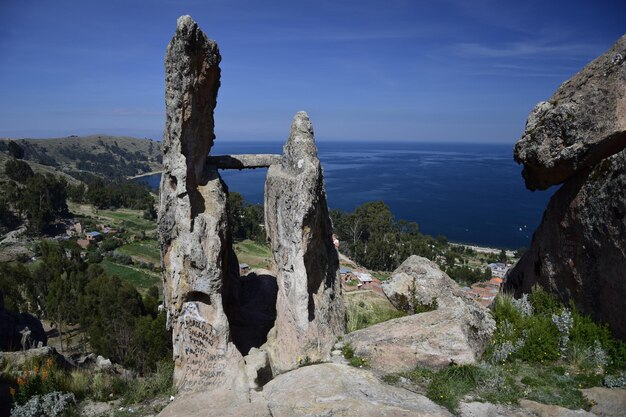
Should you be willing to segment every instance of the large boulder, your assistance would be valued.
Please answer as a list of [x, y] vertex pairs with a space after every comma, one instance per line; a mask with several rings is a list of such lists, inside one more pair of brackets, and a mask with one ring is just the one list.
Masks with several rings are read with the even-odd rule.
[[453, 280], [440, 270], [437, 265], [427, 259], [415, 255], [410, 257], [392, 273], [391, 278], [381, 286], [386, 295], [397, 308], [404, 310], [408, 304], [412, 309], [417, 304], [430, 307], [434, 310], [395, 319], [354, 332], [346, 336], [346, 340], [352, 347], [357, 355], [366, 359], [372, 368], [386, 373], [408, 371], [419, 365], [431, 368], [439, 368], [453, 363], [460, 364], [475, 363], [483, 353], [495, 328], [495, 323], [488, 310], [467, 297]]
[[276, 309], [277, 316], [275, 325], [268, 335], [268, 341], [262, 348], [267, 351], [274, 374], [296, 368], [300, 363], [326, 361], [330, 359], [330, 351], [338, 336], [345, 332], [345, 313], [338, 270], [338, 255], [332, 239], [332, 227], [328, 212], [321, 165], [317, 155], [312, 125], [306, 113], [300, 112], [295, 116], [287, 142], [284, 146], [280, 163], [269, 167], [265, 187], [265, 216], [266, 230], [276, 267], [278, 290]]
[[226, 211], [227, 189], [216, 169], [205, 164], [215, 136], [213, 114], [220, 81], [220, 55], [216, 43], [209, 40], [188, 15], [178, 19], [176, 32], [167, 49], [165, 62], [166, 78], [166, 125], [163, 142], [163, 173], [160, 186], [160, 203], [158, 224], [162, 257], [164, 301], [168, 317], [168, 325], [173, 329], [173, 347], [175, 363], [174, 380], [180, 391], [219, 389], [236, 398], [247, 398], [248, 384], [245, 374], [243, 357], [232, 340], [227, 314], [236, 304], [238, 265], [229, 236]]
[[563, 84], [548, 101], [539, 103], [529, 116], [522, 138], [516, 143], [514, 156], [516, 161], [524, 164], [523, 175], [530, 190], [543, 189], [563, 182], [582, 169], [592, 167], [603, 159], [618, 152], [626, 146], [626, 34], [607, 52], [590, 63], [582, 70]]
[[418, 416], [422, 417], [453, 416], [447, 410], [423, 396], [404, 389], [388, 385], [378, 380], [372, 373], [345, 365], [333, 364], [321, 364], [301, 368], [280, 376], [264, 387], [263, 394], [274, 417], [309, 416], [331, 416], [342, 417], [361, 416], [366, 417], [389, 416]]
[[505, 290], [511, 291], [517, 296], [530, 291], [535, 284], [541, 285], [567, 304], [572, 299], [577, 307], [597, 320], [609, 323], [614, 333], [621, 338], [626, 338], [626, 319], [623, 308], [623, 302], [626, 294], [626, 150], [602, 161], [595, 168], [583, 170], [565, 183], [551, 198], [540, 225], [534, 235], [531, 247], [509, 273], [504, 284]]
[[624, 35], [609, 51], [592, 62], [563, 85], [547, 103], [540, 103], [529, 117], [524, 135], [515, 146], [515, 159], [524, 164], [524, 176], [528, 189], [540, 189], [565, 181], [563, 185], [551, 198], [540, 225], [534, 235], [530, 249], [506, 277], [504, 288], [517, 296], [530, 291], [535, 284], [543, 286], [566, 304], [572, 299], [579, 309], [597, 320], [609, 323], [616, 337], [626, 338], [626, 321], [622, 306], [626, 293], [626, 153], [626, 39]]
[[370, 372], [343, 365], [333, 364], [318, 364], [297, 369], [279, 376], [266, 385], [261, 393], [255, 393], [250, 402], [235, 404], [225, 403], [218, 397], [205, 393], [196, 393], [176, 400], [161, 412], [160, 417], [180, 416], [195, 417], [229, 416], [282, 417], [326, 416], [345, 417], [359, 416], [416, 417], [453, 417], [448, 411], [425, 397], [407, 390], [382, 383]]

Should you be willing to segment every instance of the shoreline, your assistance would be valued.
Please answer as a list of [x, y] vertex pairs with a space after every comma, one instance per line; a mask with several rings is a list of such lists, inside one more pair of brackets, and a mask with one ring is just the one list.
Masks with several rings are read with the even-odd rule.
[[511, 250], [503, 248], [496, 248], [480, 246], [467, 244], [463, 243], [453, 242], [449, 242], [450, 245], [461, 246], [474, 250], [479, 253], [498, 254], [504, 249], [508, 257], [514, 257], [514, 250]]
[[140, 178], [144, 177], [159, 174], [161, 174], [165, 171], [161, 170], [159, 171], [154, 171], [141, 174], [135, 176], [127, 177], [127, 179], [131, 180]]

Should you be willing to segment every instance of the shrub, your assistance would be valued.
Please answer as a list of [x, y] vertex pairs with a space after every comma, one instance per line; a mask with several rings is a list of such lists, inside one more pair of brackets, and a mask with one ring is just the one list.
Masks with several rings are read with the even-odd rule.
[[478, 383], [482, 380], [481, 375], [481, 371], [478, 367], [471, 365], [452, 365], [439, 371], [432, 373], [430, 382], [427, 387], [426, 394], [432, 400], [452, 411], [456, 410], [459, 404], [460, 399], [475, 389]]
[[530, 302], [536, 314], [538, 315], [550, 317], [554, 314], [560, 314], [563, 307], [559, 301], [551, 294], [545, 291], [542, 287], [535, 285], [532, 289], [530, 296], [529, 295]]
[[75, 398], [72, 393], [52, 392], [47, 394], [34, 396], [25, 403], [21, 405], [16, 405], [12, 410], [11, 417], [37, 417], [42, 416], [53, 417], [65, 415], [71, 410], [75, 403]]
[[21, 160], [12, 159], [5, 162], [5, 174], [11, 179], [18, 182], [23, 183], [28, 179], [35, 175], [29, 164]]
[[59, 369], [52, 358], [47, 358], [44, 362], [44, 358], [37, 358], [25, 364], [15, 380], [17, 387], [14, 397], [14, 401], [19, 405], [26, 404], [33, 396], [40, 396], [52, 392], [63, 390], [65, 383], [65, 375], [63, 371]]
[[550, 318], [542, 316], [532, 316], [527, 318], [525, 325], [527, 331], [525, 340], [523, 346], [512, 356], [530, 362], [537, 362], [552, 361], [558, 359], [560, 355], [559, 344], [560, 336], [556, 327]]

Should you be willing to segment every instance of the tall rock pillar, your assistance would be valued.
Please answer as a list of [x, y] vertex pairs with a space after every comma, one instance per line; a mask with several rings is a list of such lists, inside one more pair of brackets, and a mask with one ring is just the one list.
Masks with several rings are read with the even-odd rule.
[[265, 184], [265, 216], [266, 228], [277, 270], [278, 293], [277, 298], [277, 316], [274, 328], [270, 331], [267, 342], [263, 347], [268, 353], [272, 369], [275, 374], [292, 369], [303, 363], [328, 360], [330, 351], [338, 336], [344, 333], [345, 315], [338, 272], [338, 255], [332, 240], [332, 230], [323, 183], [323, 175], [314, 140], [312, 125], [306, 113], [300, 112], [295, 116], [287, 142], [284, 146], [280, 164], [270, 166]]
[[248, 393], [242, 356], [232, 342], [226, 312], [231, 306], [238, 273], [238, 264], [233, 251], [228, 231], [226, 210], [227, 190], [215, 167], [209, 167], [205, 163], [215, 137], [213, 113], [220, 81], [220, 54], [216, 43], [208, 39], [188, 15], [178, 19], [176, 32], [167, 49], [165, 62], [166, 76], [166, 124], [163, 143], [163, 158], [164, 170], [160, 186], [159, 232], [162, 258], [164, 298], [168, 316], [168, 325], [173, 329], [173, 345], [175, 364], [174, 382], [183, 391], [192, 391], [222, 388], [229, 392]]

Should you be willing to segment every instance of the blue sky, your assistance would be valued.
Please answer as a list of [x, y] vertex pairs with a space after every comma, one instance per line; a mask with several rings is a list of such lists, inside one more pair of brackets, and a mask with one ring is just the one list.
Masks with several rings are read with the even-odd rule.
[[284, 140], [293, 116], [298, 110], [306, 110], [312, 118], [318, 140], [373, 140], [470, 141], [512, 143], [521, 135], [526, 117], [536, 102], [548, 98], [561, 83], [611, 46], [626, 30], [626, 7], [622, 1], [534, 1], [449, 0], [439, 1], [380, 0], [341, 1], [149, 0], [144, 1], [0, 0], [0, 137], [48, 137], [96, 133], [122, 134], [160, 139], [164, 125], [164, 54], [179, 15], [191, 14], [208, 36], [218, 42], [222, 55], [222, 82], [216, 112], [217, 140]]

